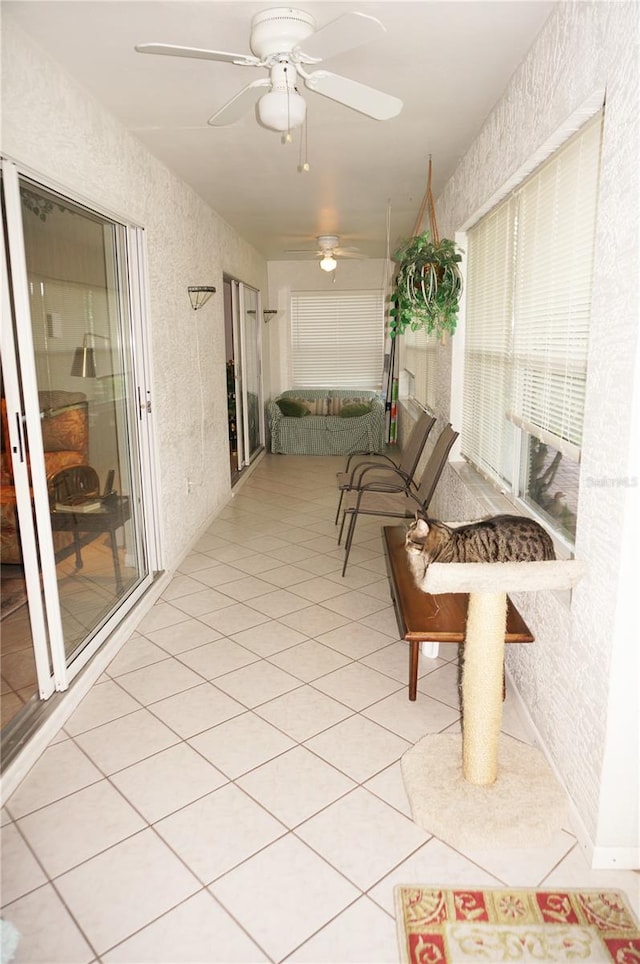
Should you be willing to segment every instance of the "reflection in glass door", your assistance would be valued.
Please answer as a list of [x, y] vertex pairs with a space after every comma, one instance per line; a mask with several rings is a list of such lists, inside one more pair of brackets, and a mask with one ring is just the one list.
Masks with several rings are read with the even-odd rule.
[[232, 485], [243, 471], [264, 447], [265, 431], [262, 378], [261, 305], [260, 292], [237, 281], [225, 278], [225, 332], [227, 367], [227, 390], [229, 417], [229, 431]]
[[263, 426], [264, 415], [262, 400], [261, 369], [261, 326], [260, 295], [256, 290], [240, 284], [241, 342], [242, 346], [243, 368], [244, 445], [245, 455], [245, 464], [249, 464], [263, 444], [264, 435]]
[[[11, 358], [3, 338], [2, 579], [17, 589], [35, 569], [45, 604], [45, 640], [32, 618], [32, 598], [11, 610], [2, 610], [2, 677], [11, 684], [9, 719], [3, 714], [3, 743], [6, 726], [34, 696], [46, 697], [34, 664], [34, 654], [46, 645], [56, 689], [63, 689], [107, 637], [116, 620], [150, 580], [140, 457], [146, 405], [137, 404], [144, 389], [133, 375], [131, 297], [131, 229], [89, 211], [22, 178], [18, 180], [14, 213], [7, 203], [10, 271], [13, 300], [10, 322], [15, 336], [15, 355]], [[18, 511], [18, 491], [35, 517], [36, 548], [24, 539], [25, 515]], [[21, 446], [14, 444], [7, 431], [14, 418], [22, 432]], [[4, 182], [8, 195], [11, 187], [8, 174]], [[26, 486], [19, 481], [26, 470]]]

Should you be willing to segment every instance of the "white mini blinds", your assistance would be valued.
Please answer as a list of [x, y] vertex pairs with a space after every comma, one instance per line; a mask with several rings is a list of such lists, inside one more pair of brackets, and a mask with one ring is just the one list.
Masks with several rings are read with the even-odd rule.
[[299, 292], [291, 294], [292, 387], [331, 388], [380, 389], [382, 379], [384, 347], [384, 293], [378, 290], [365, 291], [317, 292]]
[[470, 460], [496, 480], [513, 482], [514, 425], [573, 459], [579, 461], [584, 408], [598, 186], [602, 115], [600, 111], [524, 182], [467, 232], [468, 259], [464, 401], [462, 451]]

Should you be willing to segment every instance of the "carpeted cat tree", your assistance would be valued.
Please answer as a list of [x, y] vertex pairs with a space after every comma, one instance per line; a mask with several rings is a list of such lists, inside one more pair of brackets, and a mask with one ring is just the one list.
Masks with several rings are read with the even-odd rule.
[[501, 734], [504, 643], [508, 592], [571, 589], [586, 572], [582, 561], [551, 561], [541, 562], [431, 564], [421, 587], [425, 593], [469, 593], [462, 687], [463, 725], [461, 753], [458, 734], [427, 735], [402, 757], [401, 766], [415, 822], [455, 847], [520, 848], [545, 845], [555, 831], [567, 825], [567, 796], [557, 782], [541, 750]]

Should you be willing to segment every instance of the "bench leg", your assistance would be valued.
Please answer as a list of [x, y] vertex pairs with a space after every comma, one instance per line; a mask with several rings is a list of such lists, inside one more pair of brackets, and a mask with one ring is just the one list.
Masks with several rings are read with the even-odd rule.
[[410, 657], [409, 680], [409, 701], [415, 701], [417, 697], [417, 686], [420, 644], [418, 641], [410, 641]]

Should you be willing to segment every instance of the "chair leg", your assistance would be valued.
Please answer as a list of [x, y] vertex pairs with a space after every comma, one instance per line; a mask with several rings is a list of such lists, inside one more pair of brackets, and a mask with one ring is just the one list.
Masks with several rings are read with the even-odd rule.
[[334, 524], [337, 525], [339, 520], [340, 512], [341, 507], [345, 489], [340, 489], [340, 495]]
[[343, 566], [342, 575], [344, 577], [346, 570], [354, 534], [358, 512], [354, 511], [350, 513], [351, 517], [349, 523], [345, 544], [345, 557]]
[[344, 527], [347, 514], [347, 511], [345, 510], [342, 515], [342, 519], [337, 544], [339, 545], [341, 544]]

